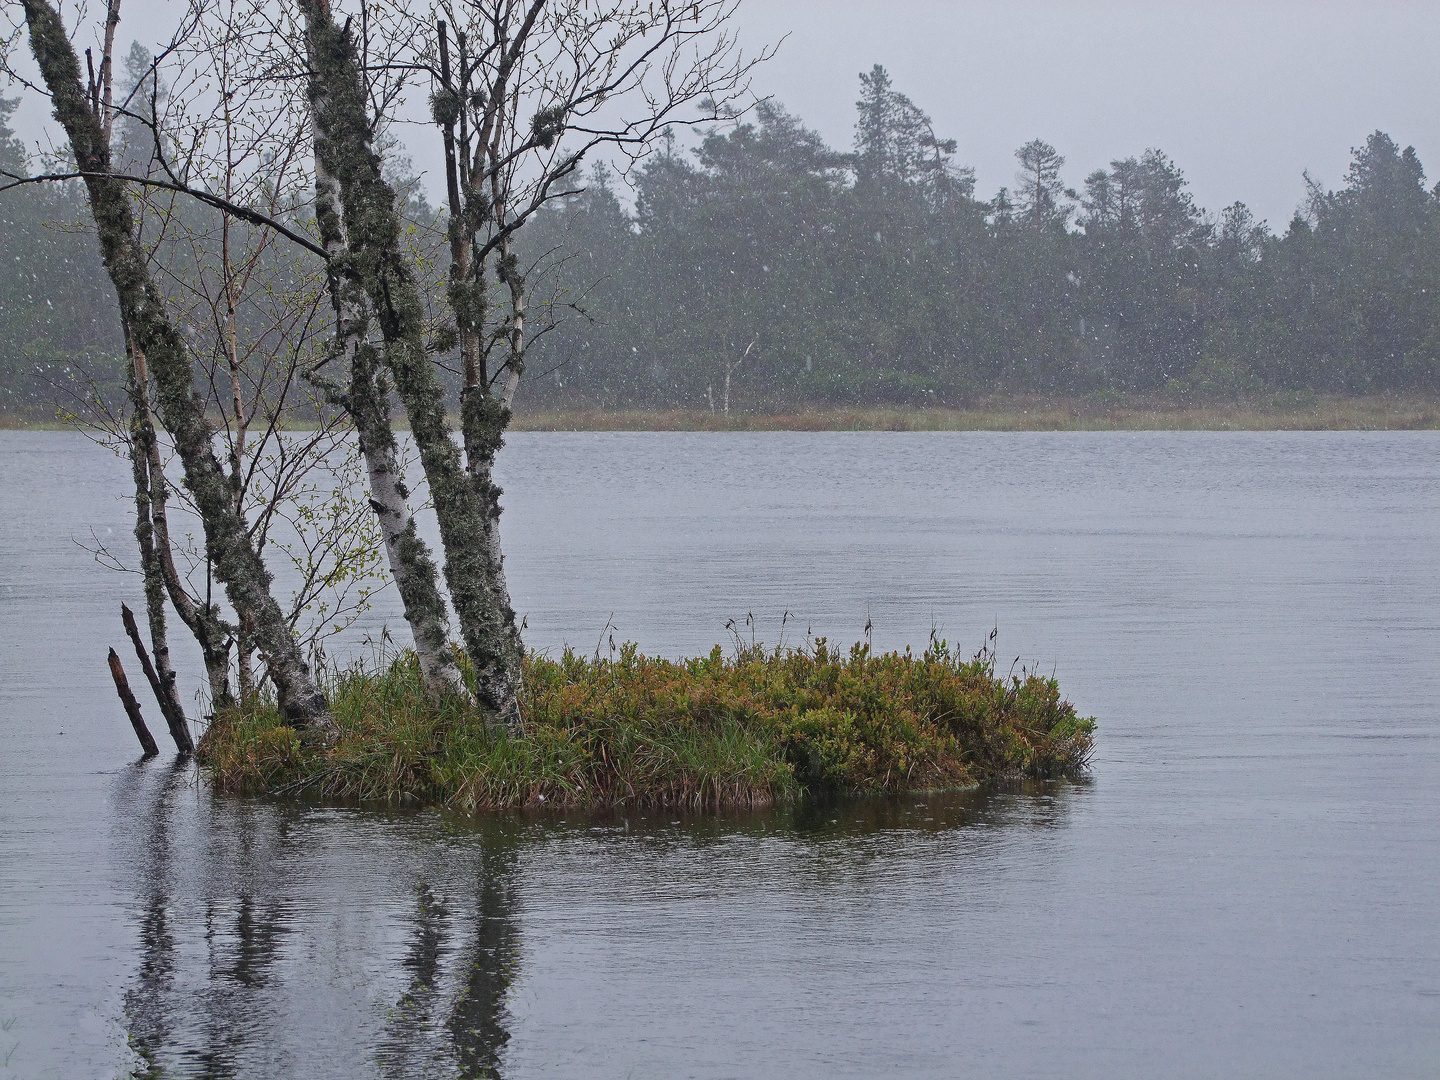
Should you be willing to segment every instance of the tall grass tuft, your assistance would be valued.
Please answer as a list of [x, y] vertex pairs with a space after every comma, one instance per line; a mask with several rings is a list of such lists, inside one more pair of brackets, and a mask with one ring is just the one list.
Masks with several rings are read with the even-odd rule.
[[533, 654], [526, 658], [521, 735], [490, 728], [476, 708], [461, 700], [428, 698], [413, 653], [334, 674], [327, 689], [341, 734], [328, 746], [308, 746], [285, 723], [271, 700], [260, 698], [219, 715], [201, 742], [200, 757], [218, 791], [241, 794], [306, 794], [339, 801], [422, 802], [468, 811], [524, 807], [759, 807], [821, 793], [897, 792], [961, 787], [1008, 776], [1075, 776], [1085, 771], [1095, 726], [1061, 698], [1056, 680], [1029, 672], [997, 678], [991, 652], [963, 660], [938, 641], [924, 652], [875, 655], [858, 643], [845, 654], [819, 639], [801, 650], [740, 647], [727, 657], [718, 645], [708, 656], [677, 661], [644, 656], [630, 643], [608, 658], [585, 658], [567, 649], [558, 659]]

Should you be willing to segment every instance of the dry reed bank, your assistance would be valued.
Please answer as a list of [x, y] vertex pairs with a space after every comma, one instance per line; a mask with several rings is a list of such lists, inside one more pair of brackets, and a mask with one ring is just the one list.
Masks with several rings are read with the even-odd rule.
[[728, 417], [705, 410], [616, 410], [582, 409], [528, 412], [516, 416], [515, 429], [541, 431], [580, 430], [791, 431], [870, 430], [917, 431], [1209, 430], [1425, 430], [1440, 428], [1440, 399], [1418, 396], [1348, 396], [1289, 393], [1222, 401], [1201, 401], [1170, 394], [1053, 397], [1039, 396], [986, 398], [966, 407], [947, 408], [804, 406], [791, 411], [737, 411]]
[[[518, 431], [820, 431], [849, 430], [945, 431], [1177, 430], [1440, 430], [1440, 397], [1417, 395], [1322, 395], [1298, 391], [1225, 400], [1200, 400], [1167, 393], [1078, 396], [993, 396], [959, 408], [799, 406], [789, 409], [737, 409], [729, 418], [703, 409], [666, 410], [577, 408], [520, 410], [511, 426]], [[0, 430], [73, 430], [73, 425], [59, 418], [0, 413]], [[396, 415], [396, 430], [406, 430], [404, 415]], [[304, 423], [291, 423], [299, 431]]]

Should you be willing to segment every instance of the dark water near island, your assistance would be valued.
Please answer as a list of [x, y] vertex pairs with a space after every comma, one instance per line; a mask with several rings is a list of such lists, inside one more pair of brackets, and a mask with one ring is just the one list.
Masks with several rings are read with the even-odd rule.
[[[849, 643], [872, 621], [877, 646], [923, 645], [931, 630], [972, 649], [998, 624], [1002, 663], [1038, 661], [1101, 727], [1090, 781], [730, 817], [507, 818], [473, 821], [433, 812], [376, 812], [218, 799], [164, 758], [141, 765], [102, 662], [107, 645], [124, 645], [115, 609], [137, 583], [96, 566], [75, 540], [129, 537], [124, 464], [67, 434], [0, 433], [0, 1077], [106, 1077], [146, 1068], [174, 1077], [347, 1077], [1433, 1077], [1440, 1070], [1440, 436], [1433, 434], [517, 434], [503, 457], [510, 582], [532, 646], [592, 649], [608, 619], [649, 652], [690, 653], [726, 640], [725, 620], [753, 612], [761, 641], [814, 633]], [[356, 633], [399, 622], [387, 598]]]

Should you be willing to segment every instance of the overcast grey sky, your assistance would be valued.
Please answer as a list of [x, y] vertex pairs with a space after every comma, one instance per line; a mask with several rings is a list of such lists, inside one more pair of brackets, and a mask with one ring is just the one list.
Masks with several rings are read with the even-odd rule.
[[[1073, 187], [1112, 159], [1159, 147], [1171, 155], [1190, 179], [1198, 203], [1215, 212], [1239, 198], [1281, 230], [1303, 195], [1303, 169], [1331, 187], [1341, 182], [1351, 148], [1378, 127], [1404, 145], [1415, 145], [1435, 181], [1440, 179], [1440, 3], [1241, 0], [1202, 2], [1111, 0], [887, 0], [747, 0], [741, 6], [741, 39], [752, 48], [786, 37], [777, 57], [757, 74], [756, 89], [775, 96], [838, 147], [850, 146], [859, 73], [877, 62], [886, 66], [898, 88], [934, 117], [939, 133], [959, 140], [958, 161], [976, 167], [982, 197], [1014, 182], [1014, 149], [1036, 135], [1054, 144], [1068, 160], [1065, 177]], [[164, 0], [131, 0], [122, 38], [141, 37], [166, 6]], [[413, 148], [416, 166], [433, 170], [431, 139]], [[33, 137], [39, 116], [27, 110], [22, 129]]]

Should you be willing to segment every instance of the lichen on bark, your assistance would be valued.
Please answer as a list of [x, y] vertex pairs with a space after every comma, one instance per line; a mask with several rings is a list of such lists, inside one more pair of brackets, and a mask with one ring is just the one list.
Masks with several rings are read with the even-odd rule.
[[77, 58], [57, 11], [43, 0], [23, 0], [32, 50], [85, 182], [105, 266], [117, 293], [121, 313], [137, 347], [146, 354], [155, 379], [158, 411], [183, 463], [185, 482], [202, 520], [207, 555], [235, 610], [252, 619], [256, 643], [263, 655], [284, 716], [296, 727], [334, 728], [327, 703], [303, 659], [300, 648], [270, 590], [271, 578], [235, 509], [232, 491], [213, 449], [213, 431], [193, 386], [194, 372], [186, 346], [170, 318], [136, 238], [135, 223], [123, 182], [110, 175], [110, 147], [100, 120], [87, 102]]
[[391, 573], [399, 592], [425, 682], [434, 694], [468, 693], [449, 641], [445, 604], [438, 586], [436, 568], [428, 547], [420, 537], [409, 509], [389, 408], [389, 390], [376, 349], [368, 340], [369, 301], [351, 268], [342, 226], [338, 186], [316, 154], [316, 216], [322, 243], [330, 257], [327, 267], [329, 289], [337, 319], [337, 352], [349, 362], [350, 382], [342, 401], [354, 423], [367, 470], [371, 505], [381, 529]]
[[522, 650], [513, 611], [496, 586], [501, 579], [490, 532], [499, 501], [491, 503], [463, 468], [446, 413], [444, 391], [425, 346], [422, 302], [401, 246], [401, 224], [393, 188], [382, 177], [380, 159], [375, 149], [356, 46], [348, 31], [337, 26], [326, 0], [302, 0], [310, 64], [310, 96], [316, 112], [316, 154], [324, 170], [338, 181], [349, 261], [366, 292], [381, 333], [384, 360], [406, 410], [438, 519], [445, 556], [444, 572], [464, 643], [474, 669], [476, 697], [498, 721], [516, 729], [520, 722], [517, 693], [520, 685]]
[[151, 651], [158, 684], [156, 689], [159, 706], [179, 750], [183, 753], [193, 752], [194, 744], [178, 691], [177, 676], [171, 661], [165, 613], [166, 593], [162, 560], [157, 548], [153, 516], [154, 500], [151, 473], [151, 448], [157, 439], [150, 413], [146, 380], [148, 376], [142, 355], [129, 346], [131, 354], [128, 375], [132, 409], [129, 436], [129, 449], [135, 493], [136, 522], [134, 532], [140, 553]]

